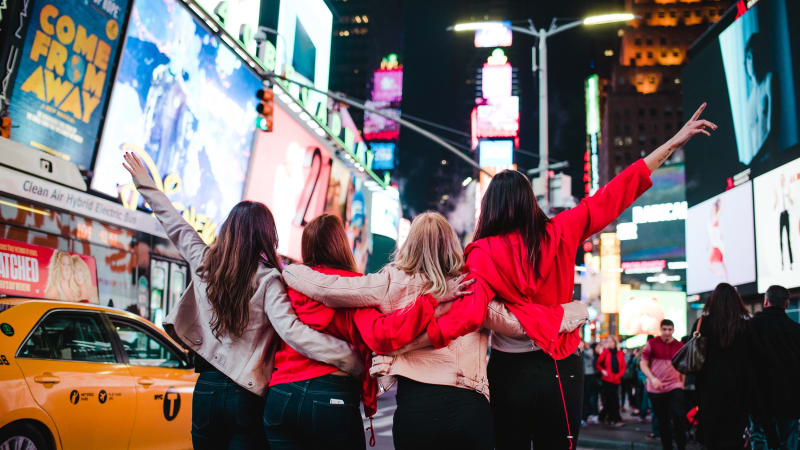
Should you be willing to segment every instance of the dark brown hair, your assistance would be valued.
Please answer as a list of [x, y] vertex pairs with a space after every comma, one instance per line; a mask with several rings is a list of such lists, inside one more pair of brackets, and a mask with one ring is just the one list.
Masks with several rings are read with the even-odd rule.
[[722, 348], [726, 348], [732, 345], [738, 334], [744, 330], [749, 313], [738, 291], [731, 285], [727, 283], [720, 283], [712, 293], [704, 309], [713, 339], [715, 339]]
[[336, 215], [324, 214], [317, 217], [307, 224], [303, 232], [301, 242], [301, 252], [304, 264], [310, 266], [325, 266], [353, 272], [357, 272], [356, 265], [342, 221]]
[[247, 201], [242, 201], [232, 209], [221, 228], [217, 239], [207, 250], [202, 264], [196, 272], [207, 285], [206, 292], [213, 311], [211, 325], [212, 331], [218, 339], [222, 334], [240, 338], [249, 321], [249, 303], [257, 288], [253, 279], [260, 264], [280, 270], [280, 266], [277, 254], [278, 235], [273, 216], [269, 209], [262, 203]]
[[531, 184], [526, 176], [515, 170], [504, 170], [494, 176], [481, 202], [481, 211], [474, 237], [475, 240], [487, 237], [518, 231], [527, 250], [530, 263], [534, 268], [539, 251], [540, 242], [544, 235], [546, 225], [549, 219], [537, 203]]

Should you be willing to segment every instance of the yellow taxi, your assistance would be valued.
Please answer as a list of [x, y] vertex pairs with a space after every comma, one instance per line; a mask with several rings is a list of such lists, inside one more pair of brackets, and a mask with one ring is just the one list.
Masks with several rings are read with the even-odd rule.
[[150, 322], [130, 313], [95, 305], [42, 300], [0, 299], [0, 450], [15, 449], [191, 449], [191, 415], [192, 395], [197, 376], [187, 355], [180, 346]]

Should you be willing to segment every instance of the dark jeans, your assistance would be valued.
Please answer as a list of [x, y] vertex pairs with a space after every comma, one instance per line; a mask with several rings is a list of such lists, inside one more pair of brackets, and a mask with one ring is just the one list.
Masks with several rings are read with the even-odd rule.
[[358, 380], [346, 376], [326, 375], [313, 379], [270, 386], [263, 412], [264, 430], [266, 434], [270, 450], [319, 449], [365, 449], [366, 445], [361, 415], [359, 410], [360, 396], [360, 385]]
[[[765, 450], [769, 449], [786, 450], [798, 450], [798, 436], [800, 433], [799, 424], [797, 419], [782, 419], [774, 418], [769, 421], [769, 425], [762, 424], [751, 418], [751, 444], [753, 450]], [[777, 437], [777, 442], [773, 442], [769, 445], [766, 426], [770, 426], [772, 437], [768, 438], [773, 440]]]
[[793, 265], [793, 258], [791, 242], [790, 235], [791, 237], [789, 215], [788, 211], [785, 210], [780, 213], [779, 240], [781, 253], [780, 254], [782, 269], [784, 265], [783, 253], [784, 245], [783, 235], [784, 227], [786, 230], [786, 237], [789, 261]]
[[414, 449], [463, 449], [490, 450], [494, 448], [494, 429], [489, 403], [483, 395], [475, 391], [457, 387], [422, 383], [403, 377], [399, 377], [396, 400], [397, 404], [392, 430], [394, 445], [397, 450]]
[[664, 450], [672, 450], [673, 436], [679, 450], [686, 449], [686, 429], [687, 421], [684, 411], [684, 398], [682, 389], [675, 389], [669, 392], [658, 394], [650, 393], [653, 405], [654, 415], [658, 421], [660, 439]]
[[[563, 402], [559, 387], [554, 360], [542, 351], [519, 353], [508, 353], [492, 350], [488, 367], [488, 374], [498, 450], [515, 449], [530, 450], [532, 442], [535, 450], [570, 449], [570, 431], [573, 438], [573, 448], [577, 448], [582, 408], [584, 381], [584, 366], [580, 355], [572, 355], [558, 362], [564, 394]], [[565, 401], [569, 420], [569, 432], [564, 410]]]
[[201, 372], [195, 386], [192, 401], [192, 426], [191, 433], [194, 450], [217, 450], [264, 449], [267, 445], [260, 419], [264, 404], [263, 398], [246, 390], [215, 369], [211, 369]]
[[634, 397], [633, 392], [635, 383], [635, 379], [623, 379], [621, 383], [620, 398], [620, 405], [624, 408], [627, 400], [632, 409], [635, 407]]
[[595, 373], [596, 374], [589, 374], [584, 376], [584, 388], [583, 411], [582, 419], [586, 420], [591, 415], [598, 415], [599, 412], [598, 407], [598, 400], [600, 388], [600, 382], [599, 375]]
[[602, 392], [602, 398], [603, 408], [600, 414], [600, 419], [604, 421], [615, 422], [621, 421], [619, 398], [619, 385], [603, 381]]

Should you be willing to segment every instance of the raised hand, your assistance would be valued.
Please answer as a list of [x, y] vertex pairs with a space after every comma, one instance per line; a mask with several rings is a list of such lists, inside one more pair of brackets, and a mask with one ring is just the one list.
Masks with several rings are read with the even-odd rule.
[[156, 184], [144, 165], [141, 162], [138, 157], [131, 152], [126, 152], [124, 155], [123, 167], [131, 174], [133, 181], [137, 188], [143, 187], [156, 188]]
[[650, 170], [653, 171], [659, 167], [679, 148], [683, 146], [693, 137], [699, 134], [703, 134], [707, 136], [711, 135], [710, 131], [718, 129], [717, 125], [707, 120], [700, 119], [700, 116], [708, 104], [704, 102], [692, 116], [676, 134], [665, 143], [649, 154], [644, 160]]

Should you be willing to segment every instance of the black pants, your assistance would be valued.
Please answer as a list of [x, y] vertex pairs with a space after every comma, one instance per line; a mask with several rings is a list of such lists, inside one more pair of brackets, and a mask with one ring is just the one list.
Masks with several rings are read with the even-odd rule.
[[394, 445], [397, 450], [414, 449], [461, 449], [490, 450], [494, 448], [494, 429], [489, 403], [484, 396], [472, 390], [456, 387], [422, 383], [400, 376], [397, 391], [397, 407], [394, 417], [392, 430]]
[[789, 215], [788, 211], [784, 210], [780, 215], [779, 239], [781, 252], [780, 255], [782, 268], [784, 264], [783, 261], [783, 250], [784, 246], [783, 241], [783, 236], [784, 228], [786, 231], [786, 236], [788, 255], [790, 264], [793, 264], [793, 258], [791, 242], [790, 235], [790, 224]]
[[602, 398], [603, 408], [600, 414], [600, 419], [609, 422], [620, 422], [622, 419], [620, 414], [619, 393], [619, 385], [603, 381], [602, 386]]
[[598, 402], [600, 382], [598, 374], [589, 374], [584, 376], [584, 387], [583, 410], [582, 418], [585, 420], [591, 415], [598, 415], [599, 412], [598, 407]]
[[192, 442], [195, 450], [214, 450], [227, 449], [231, 450], [264, 449], [267, 445], [260, 419], [264, 404], [263, 398], [246, 390], [215, 369], [207, 369], [200, 374], [195, 387], [192, 400]]
[[[577, 448], [577, 444], [582, 408], [584, 381], [583, 363], [580, 355], [572, 355], [558, 362], [564, 394], [563, 402], [559, 387], [554, 360], [542, 351], [519, 353], [508, 353], [492, 350], [488, 367], [488, 374], [498, 450], [515, 449], [530, 450], [532, 442], [534, 450], [570, 449], [569, 433], [573, 436], [573, 448]], [[565, 402], [569, 420], [569, 432], [564, 411]]]
[[266, 402], [263, 412], [264, 430], [266, 434], [270, 450], [365, 449], [366, 445], [363, 425], [359, 409], [360, 397], [360, 384], [356, 379], [346, 376], [326, 375], [314, 379], [271, 386], [267, 394]]
[[658, 420], [660, 438], [663, 450], [672, 450], [673, 435], [677, 444], [678, 450], [682, 450], [686, 448], [686, 428], [687, 420], [684, 413], [684, 397], [682, 389], [676, 389], [662, 394], [650, 394], [652, 401], [654, 414]]
[[620, 405], [624, 408], [626, 404], [627, 399], [629, 404], [632, 408], [636, 406], [635, 405], [633, 392], [635, 380], [631, 378], [632, 379], [623, 379], [621, 383], [620, 396]]

